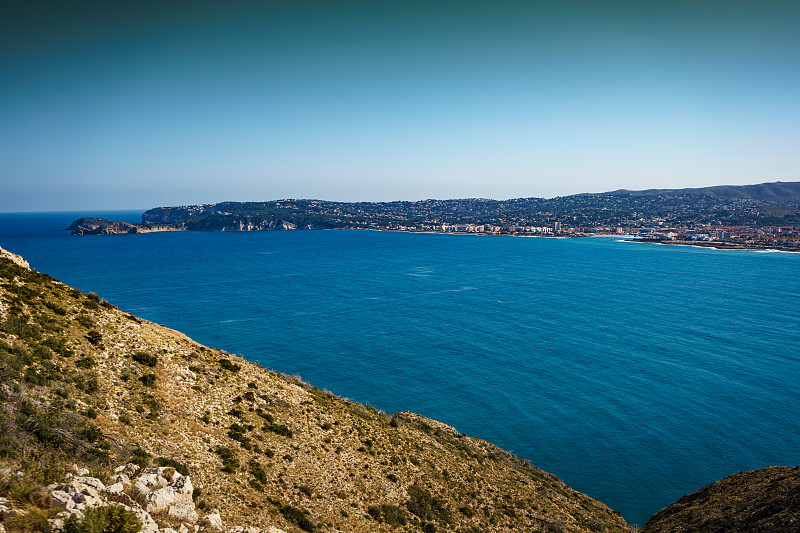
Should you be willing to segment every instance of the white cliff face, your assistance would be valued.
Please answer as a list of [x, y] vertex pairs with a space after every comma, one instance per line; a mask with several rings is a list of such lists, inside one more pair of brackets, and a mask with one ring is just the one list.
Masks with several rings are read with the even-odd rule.
[[30, 270], [30, 265], [25, 259], [18, 255], [8, 251], [0, 247], [0, 257], [6, 258], [10, 260], [19, 266], [24, 268]]

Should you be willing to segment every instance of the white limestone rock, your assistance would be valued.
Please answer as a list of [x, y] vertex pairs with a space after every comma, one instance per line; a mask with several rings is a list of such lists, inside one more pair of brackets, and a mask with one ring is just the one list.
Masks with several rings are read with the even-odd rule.
[[127, 476], [131, 476], [136, 474], [140, 469], [139, 465], [132, 463], [128, 463], [124, 465], [121, 465], [114, 470], [115, 474], [122, 474]]
[[178, 473], [176, 473], [173, 477], [170, 485], [174, 490], [179, 499], [178, 503], [188, 503], [192, 502], [193, 486], [189, 476], [184, 476]]
[[169, 517], [187, 523], [193, 524], [197, 522], [199, 518], [198, 512], [196, 512], [192, 503], [176, 503], [169, 508]]
[[169, 481], [164, 478], [157, 473], [151, 472], [146, 472], [141, 475], [135, 480], [135, 484], [144, 486], [150, 491], [159, 489], [168, 485]]
[[106, 492], [108, 495], [113, 494], [117, 495], [124, 492], [124, 486], [122, 482], [117, 482], [113, 484], [106, 487]]
[[52, 507], [65, 509], [66, 511], [70, 511], [75, 508], [75, 503], [72, 495], [63, 490], [55, 490], [50, 493], [51, 499], [51, 505]]
[[169, 486], [166, 486], [153, 491], [146, 496], [146, 510], [151, 513], [156, 513], [168, 510], [170, 506], [176, 503], [180, 503], [173, 488]]
[[80, 483], [97, 491], [97, 493], [101, 493], [106, 491], [106, 487], [99, 479], [91, 477], [76, 477], [71, 481], [75, 482]]
[[213, 512], [204, 516], [200, 520], [200, 524], [211, 528], [217, 531], [223, 531], [223, 525], [220, 513], [218, 512]]

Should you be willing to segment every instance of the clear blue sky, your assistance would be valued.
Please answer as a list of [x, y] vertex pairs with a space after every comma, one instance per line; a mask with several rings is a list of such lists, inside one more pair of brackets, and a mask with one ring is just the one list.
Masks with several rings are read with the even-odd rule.
[[0, 211], [123, 209], [236, 200], [265, 200], [291, 197], [352, 201], [439, 198], [553, 196], [627, 188], [684, 187], [800, 180], [800, 2], [742, 1], [420, 1], [411, 0], [226, 2], [181, 1], [19, 2], [3, 6], [0, 23]]

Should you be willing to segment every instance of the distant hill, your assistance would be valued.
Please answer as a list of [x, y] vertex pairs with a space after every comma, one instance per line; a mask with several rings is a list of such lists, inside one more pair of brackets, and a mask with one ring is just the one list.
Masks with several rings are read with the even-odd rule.
[[697, 188], [630, 190], [624, 189], [608, 192], [602, 194], [612, 196], [706, 196], [725, 199], [748, 199], [763, 202], [774, 202], [779, 203], [800, 201], [800, 182], [774, 182], [752, 185], [728, 185]]
[[184, 230], [191, 231], [258, 231], [316, 229], [379, 229], [441, 231], [443, 226], [485, 225], [491, 227], [490, 233], [515, 233], [519, 227], [558, 228], [568, 233], [593, 232], [596, 227], [620, 226], [637, 227], [648, 224], [682, 227], [707, 224], [738, 226], [800, 226], [800, 182], [776, 182], [743, 186], [720, 186], [690, 189], [654, 189], [639, 191], [621, 190], [596, 194], [587, 193], [553, 198], [519, 198], [504, 200], [473, 198], [462, 199], [379, 202], [338, 202], [304, 199], [289, 199], [258, 202], [224, 202], [213, 204], [153, 208], [142, 214], [142, 223], [136, 225], [93, 218], [78, 219], [69, 227], [73, 234], [82, 235]]

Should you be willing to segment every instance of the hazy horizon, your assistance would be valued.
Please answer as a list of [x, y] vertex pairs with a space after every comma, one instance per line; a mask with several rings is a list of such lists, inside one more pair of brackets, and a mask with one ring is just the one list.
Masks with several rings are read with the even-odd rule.
[[289, 198], [316, 198], [334, 201], [379, 201], [463, 198], [553, 197], [621, 189], [682, 188], [800, 180], [800, 99], [796, 97], [800, 79], [800, 4], [788, 1], [672, 3], [557, 1], [301, 1], [217, 2], [140, 2], [128, 5], [104, 2], [43, 2], [9, 7], [0, 23], [0, 212], [129, 210], [161, 206]]

